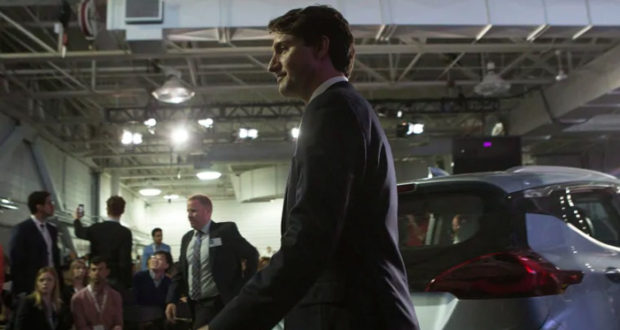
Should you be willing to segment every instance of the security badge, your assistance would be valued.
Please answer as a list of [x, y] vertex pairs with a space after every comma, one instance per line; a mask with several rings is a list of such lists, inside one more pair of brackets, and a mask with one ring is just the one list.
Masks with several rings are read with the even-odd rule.
[[217, 247], [222, 245], [222, 241], [221, 238], [217, 237], [215, 238], [211, 238], [209, 241], [209, 247]]

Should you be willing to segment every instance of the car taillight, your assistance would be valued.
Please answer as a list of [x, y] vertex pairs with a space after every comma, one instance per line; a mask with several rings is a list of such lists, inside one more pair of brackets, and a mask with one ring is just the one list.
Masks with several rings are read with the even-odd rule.
[[467, 261], [451, 268], [437, 276], [428, 284], [425, 291], [432, 292], [449, 292], [462, 299], [478, 299], [524, 297], [551, 295], [563, 293], [567, 286], [581, 282], [583, 275], [582, 271], [561, 270], [532, 251], [513, 251], [488, 254]]

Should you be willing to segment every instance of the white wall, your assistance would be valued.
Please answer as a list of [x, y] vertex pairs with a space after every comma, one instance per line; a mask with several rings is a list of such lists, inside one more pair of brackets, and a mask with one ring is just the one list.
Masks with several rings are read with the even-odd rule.
[[[272, 202], [250, 203], [240, 203], [235, 200], [214, 200], [213, 220], [217, 222], [232, 221], [236, 223], [242, 236], [259, 250], [259, 254], [263, 255], [267, 246], [271, 246], [274, 251], [280, 248], [280, 224], [283, 199], [276, 199]], [[164, 243], [171, 245], [173, 257], [177, 260], [179, 254], [181, 239], [184, 234], [191, 229], [186, 212], [186, 200], [171, 202], [153, 203], [147, 208], [146, 215], [149, 223], [142, 229], [150, 231], [152, 228], [159, 227], [163, 229]]]

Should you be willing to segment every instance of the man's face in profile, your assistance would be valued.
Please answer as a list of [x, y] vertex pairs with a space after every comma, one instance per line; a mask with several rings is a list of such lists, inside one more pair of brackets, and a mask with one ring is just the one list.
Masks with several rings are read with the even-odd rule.
[[272, 48], [273, 54], [269, 66], [269, 70], [276, 76], [279, 92], [284, 96], [299, 98], [303, 99], [310, 96], [312, 92], [311, 87], [312, 72], [316, 63], [316, 59], [314, 55], [313, 48], [305, 45], [303, 40], [288, 34], [274, 33], [274, 39]]

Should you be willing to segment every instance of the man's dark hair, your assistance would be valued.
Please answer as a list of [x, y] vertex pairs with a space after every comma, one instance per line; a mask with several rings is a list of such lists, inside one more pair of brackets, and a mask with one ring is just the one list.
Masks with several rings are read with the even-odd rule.
[[162, 229], [158, 227], [156, 228], [154, 228], [151, 233], [152, 238], [157, 232], [162, 232]]
[[35, 191], [30, 194], [28, 198], [28, 206], [31, 213], [31, 214], [35, 214], [37, 211], [37, 205], [44, 205], [48, 196], [50, 196], [50, 193], [46, 191]]
[[109, 215], [117, 217], [123, 214], [125, 209], [125, 201], [122, 197], [118, 196], [112, 196], [106, 201], [107, 207], [107, 211]]
[[342, 72], [348, 77], [353, 67], [353, 61], [355, 53], [354, 48], [354, 40], [347, 21], [337, 10], [328, 6], [309, 6], [305, 8], [294, 9], [281, 16], [270, 21], [267, 29], [272, 32], [292, 35], [303, 40], [306, 46], [312, 46], [317, 45], [320, 41], [322, 36], [326, 36], [329, 40], [329, 55], [334, 68]]
[[188, 200], [195, 200], [197, 201], [209, 210], [212, 211], [213, 209], [212, 203], [210, 199], [205, 195], [198, 194], [190, 197]]
[[89, 266], [90, 268], [90, 265], [98, 265], [102, 263], [103, 263], [107, 266], [105, 267], [108, 268], [108, 263], [106, 258], [102, 256], [94, 256], [90, 259]]
[[154, 252], [153, 256], [158, 255], [164, 255], [166, 262], [167, 260], [168, 268], [166, 268], [166, 272], [171, 267], [173, 266], [173, 262], [171, 254], [169, 252], [161, 250]]

